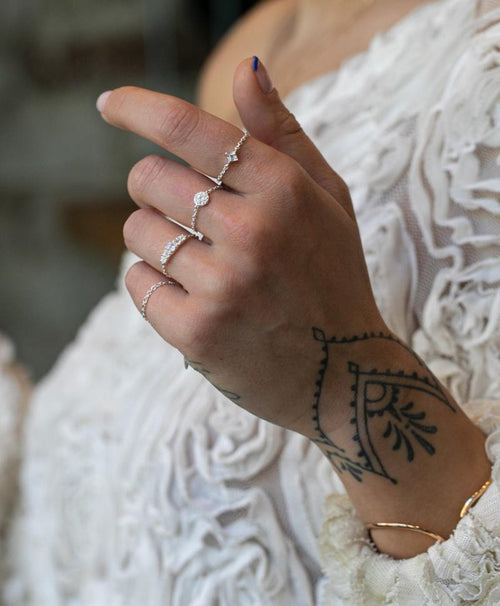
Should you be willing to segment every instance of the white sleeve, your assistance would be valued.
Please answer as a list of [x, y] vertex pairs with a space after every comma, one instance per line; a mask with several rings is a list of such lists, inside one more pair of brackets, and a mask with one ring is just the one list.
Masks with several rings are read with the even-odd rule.
[[11, 509], [16, 495], [18, 466], [21, 449], [21, 423], [29, 389], [27, 379], [19, 369], [14, 366], [14, 348], [9, 340], [0, 333], [0, 530], [4, 531], [8, 515]]
[[500, 400], [477, 400], [464, 407], [466, 412], [474, 411], [476, 423], [488, 437], [486, 443], [486, 452], [493, 465], [493, 482], [479, 500], [460, 521], [449, 539], [431, 546], [428, 551], [412, 558], [397, 560], [375, 550], [362, 521], [346, 495], [329, 495], [325, 502], [325, 520], [319, 539], [322, 565], [329, 582], [324, 591], [321, 606], [350, 606], [386, 604], [405, 606], [454, 606], [461, 604], [500, 605]]

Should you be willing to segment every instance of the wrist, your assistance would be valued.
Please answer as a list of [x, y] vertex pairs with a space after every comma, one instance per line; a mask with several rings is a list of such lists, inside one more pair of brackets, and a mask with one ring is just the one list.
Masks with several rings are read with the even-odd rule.
[[[452, 397], [418, 356], [405, 344], [390, 333], [385, 335], [361, 337], [350, 343], [324, 338], [326, 359], [312, 418], [314, 427], [310, 437], [321, 449], [339, 475], [360, 517], [366, 522], [398, 522], [420, 525], [448, 538], [458, 521], [460, 509], [465, 501], [492, 473], [484, 448], [485, 436], [466, 416]], [[401, 533], [395, 530], [377, 531], [374, 540], [381, 540], [380, 548], [396, 557], [408, 557], [427, 549], [431, 543], [424, 537], [409, 536], [402, 540]]]
[[359, 333], [345, 337], [330, 336], [320, 329], [314, 329], [315, 337], [322, 345], [323, 358], [316, 379], [313, 409], [313, 420], [308, 435], [313, 441], [322, 432], [329, 434], [352, 434], [356, 419], [360, 420], [365, 415], [371, 417], [384, 416], [381, 412], [390, 408], [390, 399], [399, 404], [407, 403], [415, 394], [414, 388], [421, 392], [423, 388], [433, 393], [446, 405], [451, 409], [449, 393], [442, 393], [442, 388], [428, 367], [412, 349], [385, 326], [385, 330]]

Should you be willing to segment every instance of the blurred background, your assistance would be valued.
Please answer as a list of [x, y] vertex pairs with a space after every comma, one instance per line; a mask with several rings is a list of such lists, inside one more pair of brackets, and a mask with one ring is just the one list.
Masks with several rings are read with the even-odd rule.
[[193, 100], [198, 70], [211, 49], [237, 19], [255, 3], [250, 0], [28, 0], [0, 0], [0, 330], [16, 344], [17, 358], [36, 381], [50, 369], [61, 350], [73, 337], [93, 306], [114, 287], [123, 250], [122, 225], [135, 206], [127, 194], [126, 181], [130, 168], [145, 155], [158, 151], [152, 144], [104, 124], [94, 105], [99, 92], [127, 84], [141, 86]]

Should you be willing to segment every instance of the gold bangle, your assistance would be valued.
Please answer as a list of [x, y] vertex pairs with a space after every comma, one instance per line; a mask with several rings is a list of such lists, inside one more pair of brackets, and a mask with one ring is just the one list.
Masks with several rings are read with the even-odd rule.
[[492, 482], [492, 478], [491, 477], [472, 495], [467, 499], [462, 508], [460, 512], [460, 519], [464, 517], [470, 508], [473, 507]]
[[[434, 532], [425, 529], [418, 525], [401, 523], [383, 522], [379, 522], [377, 523], [368, 523], [365, 525], [368, 531], [379, 528], [385, 528], [406, 529], [429, 536], [437, 542], [444, 542], [445, 540], [442, 536]], [[486, 490], [493, 482], [491, 476], [483, 485], [466, 500], [460, 512], [460, 520], [464, 517], [471, 507], [473, 507]]]
[[407, 524], [401, 523], [379, 522], [380, 523], [370, 523], [366, 524], [366, 528], [370, 531], [377, 528], [385, 528], [408, 529], [429, 536], [438, 542], [443, 542], [446, 540], [438, 534], [425, 529], [418, 525]]

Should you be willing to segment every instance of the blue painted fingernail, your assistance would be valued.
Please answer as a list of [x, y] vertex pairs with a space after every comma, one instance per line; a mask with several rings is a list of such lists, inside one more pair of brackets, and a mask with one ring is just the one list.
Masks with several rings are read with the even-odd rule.
[[260, 62], [257, 56], [254, 56], [252, 66], [261, 90], [266, 94], [272, 93], [274, 86], [265, 67], [262, 62]]

